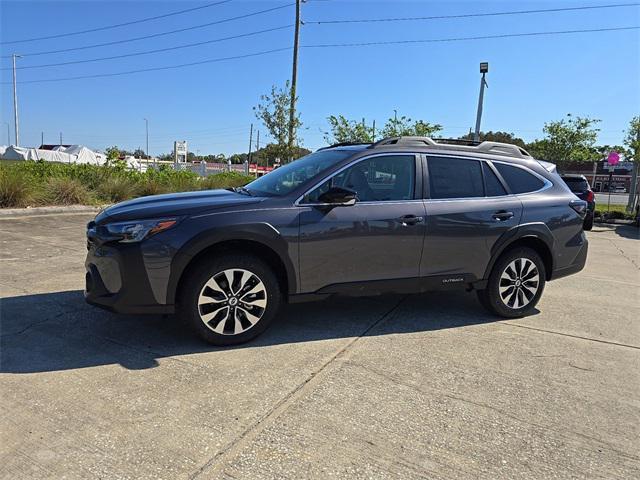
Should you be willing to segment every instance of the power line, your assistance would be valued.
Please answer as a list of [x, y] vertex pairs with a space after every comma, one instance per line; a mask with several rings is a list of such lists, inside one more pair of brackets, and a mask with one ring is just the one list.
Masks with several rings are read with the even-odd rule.
[[[87, 75], [71, 77], [57, 78], [38, 80], [32, 80], [20, 82], [20, 84], [56, 82], [62, 81], [84, 79], [119, 76], [146, 72], [166, 70], [198, 65], [252, 57], [260, 56], [272, 53], [291, 50], [292, 46], [275, 49], [240, 55], [205, 60], [181, 64], [125, 71], [99, 74]], [[8, 84], [11, 82], [2, 82], [2, 84]]]
[[73, 36], [83, 34], [96, 32], [146, 22], [178, 15], [211, 7], [230, 2], [234, 0], [222, 0], [219, 1], [200, 6], [151, 17], [149, 17], [137, 20], [116, 24], [85, 30], [65, 33], [47, 36], [18, 40], [0, 42], [0, 43], [5, 45], [10, 44], [22, 43]]
[[403, 21], [414, 21], [437, 20], [463, 18], [499, 16], [544, 13], [587, 10], [610, 8], [617, 8], [638, 6], [640, 3], [626, 3], [624, 4], [598, 5], [592, 6], [567, 7], [547, 9], [524, 10], [500, 12], [477, 13], [431, 16], [411, 17], [399, 17], [371, 19], [352, 19], [334, 20], [312, 21], [305, 21], [304, 24], [339, 24], [362, 23], [396, 22]]
[[613, 31], [633, 30], [640, 29], [640, 26], [631, 26], [627, 27], [618, 27], [594, 29], [569, 30], [559, 31], [541, 32], [519, 33], [467, 37], [459, 37], [435, 39], [415, 40], [381, 41], [352, 43], [330, 44], [326, 44], [304, 45], [303, 48], [322, 48], [345, 47], [354, 47], [380, 45], [411, 44], [447, 42], [466, 41], [506, 38], [534, 36], [545, 36], [566, 34], [589, 33]]
[[[19, 67], [18, 70], [40, 68], [78, 64], [124, 58], [150, 54], [176, 50], [186, 48], [220, 42], [235, 39], [248, 37], [270, 32], [282, 30], [293, 27], [292, 24], [267, 29], [219, 38], [181, 45], [125, 54], [111, 56], [80, 60], [57, 63], [34, 65]], [[0, 70], [8, 70], [12, 68], [6, 67]]]
[[[595, 29], [567, 30], [561, 31], [517, 33], [467, 37], [459, 37], [435, 39], [383, 41], [352, 43], [328, 44], [301, 45], [301, 48], [323, 48], [346, 47], [354, 47], [380, 45], [413, 44], [447, 42], [467, 41], [508, 38], [572, 34], [635, 30], [640, 29], [640, 26], [630, 26], [626, 27], [615, 27]], [[19, 84], [57, 82], [61, 81], [118, 76], [145, 72], [165, 70], [218, 62], [258, 56], [284, 51], [291, 50], [291, 46], [281, 48], [246, 54], [187, 63], [183, 64], [132, 70], [128, 71], [48, 79], [23, 81]], [[11, 82], [2, 82], [3, 85]]]
[[[82, 50], [132, 42], [152, 38], [198, 29], [229, 22], [246, 18], [286, 8], [296, 3], [287, 3], [287, 4], [249, 13], [207, 23], [164, 32], [126, 39], [96, 44], [63, 49], [37, 52], [20, 54], [24, 57], [36, 56]], [[4, 56], [1, 58], [10, 58], [10, 56]]]

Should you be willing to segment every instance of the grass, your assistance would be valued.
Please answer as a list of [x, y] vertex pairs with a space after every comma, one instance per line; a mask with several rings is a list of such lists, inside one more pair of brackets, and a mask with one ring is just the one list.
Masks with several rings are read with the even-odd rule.
[[143, 196], [165, 193], [233, 187], [248, 184], [254, 178], [233, 172], [227, 172], [203, 178], [192, 172], [186, 171], [175, 171], [169, 167], [158, 170], [149, 170], [143, 173], [112, 167], [89, 165], [66, 164], [40, 161], [22, 161], [18, 162], [2, 161], [0, 165], [0, 208], [9, 208], [50, 205], [68, 205], [72, 204], [103, 205]]

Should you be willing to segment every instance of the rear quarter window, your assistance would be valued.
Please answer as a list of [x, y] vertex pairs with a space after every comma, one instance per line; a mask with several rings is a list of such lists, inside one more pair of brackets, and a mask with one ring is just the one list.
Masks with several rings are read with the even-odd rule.
[[521, 168], [501, 163], [494, 162], [494, 165], [509, 187], [512, 194], [518, 194], [532, 192], [539, 190], [544, 186], [544, 182], [534, 175]]

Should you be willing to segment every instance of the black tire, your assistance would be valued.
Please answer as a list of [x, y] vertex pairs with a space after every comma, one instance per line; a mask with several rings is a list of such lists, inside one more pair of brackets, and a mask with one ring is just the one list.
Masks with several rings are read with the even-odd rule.
[[593, 213], [589, 213], [584, 220], [583, 226], [583, 230], [588, 231], [592, 230], [594, 222], [594, 217]]
[[[179, 314], [199, 337], [210, 344], [220, 346], [236, 345], [252, 340], [266, 330], [274, 319], [279, 309], [282, 297], [279, 283], [276, 276], [269, 266], [258, 257], [234, 253], [230, 253], [212, 259], [198, 266], [189, 272], [179, 296]], [[205, 317], [213, 315], [207, 326], [201, 315], [201, 311]], [[224, 271], [231, 272], [232, 283], [226, 282], [227, 277]], [[199, 304], [201, 291], [205, 293], [204, 298], [207, 303]], [[263, 300], [267, 302], [265, 308], [257, 307]], [[216, 289], [205, 287], [211, 280]], [[242, 284], [245, 278], [244, 272], [248, 272], [246, 283]], [[252, 322], [253, 317], [258, 317], [258, 321]], [[250, 293], [257, 288], [259, 293]], [[234, 304], [230, 298], [236, 299]]]
[[[489, 277], [486, 289], [476, 291], [480, 303], [490, 312], [506, 318], [516, 318], [524, 316], [532, 311], [538, 302], [543, 292], [546, 279], [546, 273], [544, 263], [539, 255], [535, 250], [524, 247], [520, 247], [505, 252], [496, 262]], [[532, 262], [536, 269], [538, 278], [535, 293], [530, 291], [535, 283], [530, 276], [533, 271], [526, 261]], [[513, 265], [520, 259], [521, 270], [520, 274], [515, 271]], [[500, 292], [501, 283], [505, 297], [504, 302]], [[514, 278], [523, 278], [524, 280], [512, 280], [508, 277], [512, 274]], [[511, 274], [507, 272], [507, 266], [511, 266], [510, 270]], [[500, 279], [504, 275], [508, 275], [505, 279]], [[511, 285], [513, 290], [508, 290]], [[523, 306], [517, 307], [522, 302]], [[516, 271], [518, 263], [515, 264]], [[534, 295], [529, 298], [529, 294]]]

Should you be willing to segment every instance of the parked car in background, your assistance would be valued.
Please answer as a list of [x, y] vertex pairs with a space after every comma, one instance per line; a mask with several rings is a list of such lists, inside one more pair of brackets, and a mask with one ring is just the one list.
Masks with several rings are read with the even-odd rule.
[[583, 226], [584, 230], [591, 230], [593, 226], [595, 207], [595, 195], [588, 181], [584, 175], [578, 174], [561, 174], [561, 177], [573, 193], [579, 198], [587, 202], [588, 210], [586, 217], [585, 217]]
[[520, 317], [533, 312], [547, 281], [576, 273], [584, 267], [588, 246], [582, 227], [588, 204], [574, 195], [548, 162], [538, 161], [518, 146], [493, 142], [465, 145], [447, 144], [424, 137], [394, 137], [371, 144], [337, 145], [321, 149], [236, 189], [189, 192], [145, 197], [117, 204], [101, 211], [87, 227], [86, 300], [90, 303], [124, 313], [179, 313], [201, 338], [215, 345], [229, 345], [248, 341], [263, 332], [275, 318], [281, 303], [322, 299], [336, 294], [360, 296], [388, 293], [414, 293], [440, 289], [475, 290], [482, 305], [493, 314], [508, 318]]
[[611, 191], [613, 192], [611, 193], [626, 193], [626, 190], [624, 186], [614, 186]]

